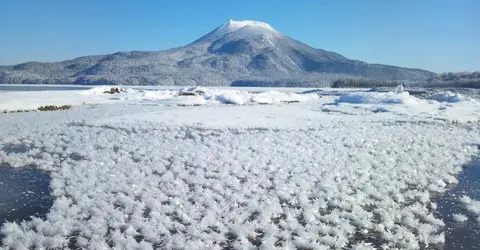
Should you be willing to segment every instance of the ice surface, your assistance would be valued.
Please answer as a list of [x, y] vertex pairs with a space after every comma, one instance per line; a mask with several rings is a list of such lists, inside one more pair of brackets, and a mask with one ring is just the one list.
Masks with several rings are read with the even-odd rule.
[[[95, 96], [108, 102], [94, 107], [79, 105], [76, 109], [56, 112], [0, 114], [0, 161], [12, 167], [31, 165], [50, 172], [52, 193], [55, 201], [46, 218], [3, 224], [1, 231], [4, 236], [3, 246], [7, 249], [43, 248], [120, 249], [186, 249], [259, 248], [370, 249], [376, 248], [419, 249], [421, 245], [442, 244], [444, 222], [437, 218], [431, 204], [434, 196], [456, 182], [456, 176], [477, 151], [480, 138], [478, 123], [457, 124], [438, 119], [446, 110], [462, 107], [472, 112], [479, 109], [473, 102], [452, 103], [441, 110], [442, 103], [417, 99], [415, 105], [408, 101], [396, 102], [389, 101], [414, 98], [403, 94], [365, 95], [361, 92], [349, 94], [371, 101], [359, 103], [335, 102], [343, 97], [271, 92], [256, 93], [234, 90], [196, 89], [131, 91], [119, 94], [77, 95], [87, 97]], [[181, 99], [206, 102], [201, 106], [177, 106]], [[226, 99], [240, 100], [249, 105], [225, 105]], [[24, 150], [17, 152], [8, 150], [7, 145], [21, 146]], [[178, 95], [180, 91], [195, 92], [199, 95]], [[452, 120], [460, 117], [457, 113], [447, 117]], [[372, 112], [382, 107], [387, 112]]]
[[456, 93], [451, 93], [453, 92], [445, 91], [447, 92], [435, 94], [426, 98], [429, 100], [434, 100], [440, 102], [447, 102], [451, 103], [458, 102], [465, 100], [466, 98], [460, 94]]
[[403, 92], [399, 93], [395, 92], [385, 92], [387, 93], [379, 92], [364, 92], [362, 93], [354, 93], [340, 96], [337, 103], [342, 103], [365, 104], [405, 104], [410, 105], [419, 103], [418, 99], [412, 96], [410, 96], [408, 92]]
[[7, 221], [20, 221], [26, 219], [33, 215], [38, 216], [43, 216], [48, 212], [52, 202], [50, 195], [49, 197], [50, 189], [49, 191], [50, 176], [46, 173], [37, 170], [27, 169], [15, 169], [4, 166], [0, 163], [0, 223]]

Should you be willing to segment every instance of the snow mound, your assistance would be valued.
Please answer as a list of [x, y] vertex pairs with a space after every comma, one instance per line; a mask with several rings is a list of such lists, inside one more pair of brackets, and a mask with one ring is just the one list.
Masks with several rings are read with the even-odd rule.
[[403, 85], [398, 85], [395, 90], [396, 93], [401, 93], [405, 92], [404, 89]]
[[252, 101], [256, 103], [265, 104], [272, 104], [286, 102], [284, 103], [300, 102], [304, 102], [313, 100], [318, 98], [319, 96], [316, 94], [302, 94], [290, 93], [286, 93], [275, 91], [268, 91], [266, 92], [260, 93], [252, 95]]
[[396, 93], [394, 92], [356, 92], [358, 93], [353, 93], [345, 95], [340, 96], [336, 103], [340, 103], [363, 104], [405, 104], [410, 105], [419, 103], [418, 99], [412, 96], [407, 92]]
[[97, 87], [89, 88], [91, 89], [81, 91], [82, 94], [87, 95], [97, 95], [104, 94], [106, 92], [110, 91], [113, 86], [95, 86]]
[[448, 92], [440, 93], [427, 97], [426, 99], [430, 100], [434, 100], [440, 102], [456, 103], [457, 102], [464, 101], [466, 98], [462, 95], [458, 93], [454, 93], [447, 91]]
[[243, 105], [251, 101], [251, 96], [248, 92], [240, 91], [223, 91], [225, 92], [215, 93], [211, 95], [215, 97], [213, 98], [223, 104], [230, 104]]

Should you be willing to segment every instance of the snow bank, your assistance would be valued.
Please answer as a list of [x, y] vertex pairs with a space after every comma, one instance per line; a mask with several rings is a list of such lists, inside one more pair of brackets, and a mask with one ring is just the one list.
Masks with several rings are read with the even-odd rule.
[[125, 103], [132, 104], [149, 102], [150, 103], [154, 102], [158, 104], [187, 106], [190, 105], [206, 105], [229, 104], [243, 105], [248, 104], [267, 104], [297, 102], [305, 102], [318, 99], [318, 95], [314, 94], [299, 94], [275, 91], [269, 91], [257, 93], [253, 93], [246, 91], [225, 88], [221, 89], [214, 89], [197, 87], [171, 90], [156, 90], [140, 89], [122, 88], [119, 93], [110, 94], [111, 88], [119, 88], [116, 86], [97, 86], [87, 90], [65, 91], [34, 91], [26, 92], [18, 91], [0, 92], [0, 111], [14, 111], [22, 109], [36, 110], [39, 106], [50, 105], [73, 105], [92, 104], [115, 103]]
[[411, 105], [419, 103], [419, 99], [412, 96], [410, 96], [408, 92], [397, 93], [393, 92], [360, 92], [358, 93], [353, 93], [340, 96], [336, 103], [340, 103], [363, 104], [402, 104]]
[[211, 97], [210, 98], [214, 99], [224, 104], [230, 104], [243, 105], [247, 103], [251, 102], [251, 96], [252, 95], [247, 92], [239, 91], [221, 91], [223, 92], [215, 93], [209, 93], [206, 95]]
[[266, 104], [272, 104], [286, 102], [286, 103], [299, 102], [304, 102], [314, 100], [319, 98], [319, 95], [315, 94], [305, 94], [287, 93], [275, 91], [268, 91], [266, 92], [254, 94], [252, 96], [252, 101], [257, 103]]
[[159, 100], [171, 98], [179, 94], [178, 93], [177, 91], [171, 91], [167, 90], [165, 91], [146, 91], [143, 95], [141, 99], [148, 100]]
[[430, 100], [434, 100], [440, 102], [456, 103], [457, 102], [464, 101], [466, 98], [462, 95], [458, 93], [454, 93], [447, 91], [448, 92], [440, 93], [427, 97], [426, 99]]
[[[303, 102], [311, 101], [319, 98], [318, 94], [300, 94], [285, 92], [273, 91], [269, 91], [257, 93], [253, 93], [245, 91], [230, 89], [212, 89], [196, 87], [188, 89], [187, 88], [177, 91], [149, 91], [144, 94], [144, 98], [155, 99], [166, 99], [171, 98], [176, 99], [171, 101], [166, 100], [164, 103], [169, 103], [182, 104], [181, 99], [189, 103], [194, 102], [200, 105], [207, 104], [233, 104], [237, 105], [254, 104], [275, 104], [280, 103]], [[180, 95], [185, 98], [176, 98]], [[204, 101], [200, 101], [203, 97]], [[195, 101], [189, 100], [191, 99], [195, 99]]]
[[203, 97], [199, 96], [173, 96], [173, 97], [161, 99], [163, 100], [159, 103], [170, 105], [189, 106], [199, 106], [204, 105], [208, 102]]
[[91, 88], [87, 90], [80, 91], [79, 93], [83, 94], [84, 95], [104, 95], [106, 91], [107, 92], [111, 90], [111, 88], [115, 88], [117, 87], [113, 85], [111, 86], [98, 86]]
[[[428, 100], [416, 98], [407, 92], [395, 93], [397, 92], [355, 92], [342, 95], [332, 103], [337, 104], [347, 104], [345, 105], [333, 105], [325, 106], [321, 109], [332, 114], [340, 114], [361, 115], [378, 114], [384, 112], [380, 115], [384, 117], [392, 114], [392, 119], [399, 115], [406, 116], [420, 120], [435, 120], [453, 122], [471, 123], [480, 121], [480, 102], [473, 99], [463, 97], [457, 94], [436, 95]], [[434, 99], [449, 102], [432, 101]]]

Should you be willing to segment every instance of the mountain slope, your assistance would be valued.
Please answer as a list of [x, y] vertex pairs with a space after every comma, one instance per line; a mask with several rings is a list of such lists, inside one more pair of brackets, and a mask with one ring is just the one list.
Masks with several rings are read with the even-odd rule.
[[0, 83], [91, 84], [171, 85], [243, 85], [310, 86], [327, 86], [338, 78], [355, 77], [391, 81], [424, 81], [436, 74], [422, 70], [367, 63], [348, 59], [339, 54], [311, 47], [280, 33], [268, 24], [254, 21], [236, 21], [230, 20], [189, 45], [164, 51], [148, 52], [134, 51], [95, 56], [87, 56], [61, 62], [51, 63], [30, 62], [12, 66], [0, 67]]

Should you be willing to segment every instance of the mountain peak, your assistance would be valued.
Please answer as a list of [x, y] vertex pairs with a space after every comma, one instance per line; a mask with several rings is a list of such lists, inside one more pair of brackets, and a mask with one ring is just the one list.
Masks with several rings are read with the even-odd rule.
[[238, 30], [245, 27], [246, 26], [256, 27], [266, 29], [270, 31], [277, 32], [273, 27], [268, 24], [264, 22], [249, 20], [236, 21], [231, 19], [223, 25], [221, 26], [225, 28], [226, 28], [231, 32]]
[[251, 29], [247, 32], [252, 32], [252, 29], [258, 32], [268, 34], [281, 34], [271, 26], [264, 22], [249, 20], [236, 21], [230, 19], [230, 20], [218, 27], [214, 30], [206, 35], [195, 41], [194, 43], [205, 42], [211, 42], [230, 33], [231, 33], [245, 29]]

